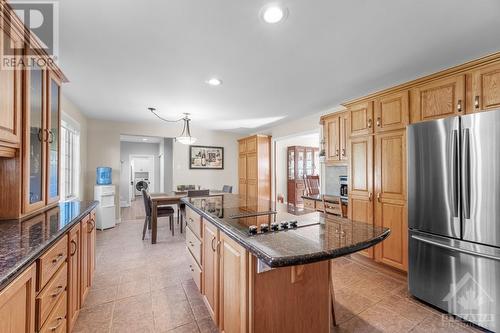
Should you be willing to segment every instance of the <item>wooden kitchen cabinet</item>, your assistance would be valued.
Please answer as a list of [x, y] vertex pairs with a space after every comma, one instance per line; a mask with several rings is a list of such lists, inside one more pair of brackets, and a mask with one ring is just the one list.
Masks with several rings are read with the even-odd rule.
[[491, 110], [500, 108], [500, 62], [495, 64], [486, 66], [473, 71], [472, 74], [472, 91], [471, 93], [472, 99], [471, 103], [473, 112]]
[[219, 295], [220, 308], [219, 319], [219, 327], [221, 332], [232, 333], [241, 332], [239, 333], [247, 332], [248, 318], [248, 274], [248, 256], [246, 250], [223, 233], [220, 233], [220, 281], [219, 286], [220, 290]]
[[47, 204], [49, 205], [59, 201], [60, 193], [60, 138], [60, 125], [61, 121], [60, 102], [60, 91], [61, 81], [54, 75], [50, 73], [46, 76], [48, 77], [47, 90], [47, 103], [48, 107], [47, 109], [45, 129], [46, 133], [46, 138], [47, 164], [46, 168], [47, 172], [46, 191]]
[[255, 209], [259, 199], [270, 200], [271, 193], [270, 172], [271, 165], [270, 160], [270, 137], [263, 135], [255, 135], [250, 137], [244, 138], [238, 140], [239, 146], [239, 165], [238, 169], [239, 179], [239, 193], [242, 207], [248, 206], [251, 209]]
[[369, 101], [365, 102], [362, 102], [349, 106], [349, 114], [350, 136], [354, 136], [365, 135], [373, 133], [373, 101]]
[[444, 118], [449, 116], [465, 114], [465, 98], [466, 94], [465, 87], [465, 75], [455, 75], [457, 76], [446, 77], [428, 82], [412, 89], [411, 92], [411, 100], [412, 100], [410, 113], [411, 123], [433, 119]]
[[386, 132], [384, 131], [403, 129], [409, 124], [409, 92], [406, 90], [399, 92], [377, 98], [375, 101], [374, 114], [375, 112], [375, 133]]
[[[348, 214], [349, 218], [355, 221], [371, 224], [373, 224], [373, 136], [369, 135], [367, 136], [354, 137], [350, 139], [349, 148], [349, 154], [350, 158], [348, 182], [349, 182], [349, 193]], [[373, 247], [360, 252], [360, 253], [368, 257], [373, 258]]]
[[69, 231], [68, 244], [68, 275], [67, 298], [67, 318], [68, 332], [71, 332], [76, 322], [79, 313], [80, 307], [81, 265], [81, 229], [80, 222]]
[[[0, 69], [0, 157], [12, 158], [16, 156], [16, 152], [20, 147], [21, 139], [22, 99], [21, 101], [22, 87], [22, 71], [19, 69]], [[6, 54], [4, 51], [14, 44], [17, 50], [21, 42], [21, 38], [17, 34], [10, 32], [10, 36], [6, 31], [7, 27], [2, 27], [0, 34], [0, 61], [4, 64], [12, 55]], [[21, 56], [18, 50], [16, 56]]]
[[81, 259], [80, 282], [80, 308], [83, 304], [87, 296], [90, 287], [89, 274], [89, 248], [89, 230], [91, 230], [90, 218], [89, 214], [82, 219], [80, 223], [81, 229]]
[[217, 228], [209, 222], [205, 221], [203, 235], [204, 235], [203, 250], [202, 259], [203, 257], [203, 292], [202, 292], [204, 301], [211, 316], [215, 323], [218, 324], [219, 306], [219, 255], [218, 251], [219, 247], [219, 232]]
[[407, 231], [408, 227], [407, 223], [406, 172], [406, 130], [398, 131], [377, 135], [375, 141], [375, 190], [376, 194], [375, 207], [375, 225], [392, 229], [391, 233], [385, 241], [375, 246], [375, 259], [386, 264], [402, 270], [407, 270], [407, 256], [408, 252]]
[[344, 165], [348, 160], [348, 151], [347, 147], [349, 130], [348, 126], [349, 122], [349, 112], [341, 112], [327, 115], [321, 118], [320, 122], [323, 126], [323, 137], [325, 153], [325, 162], [336, 164], [340, 162]]
[[22, 333], [20, 332], [30, 333], [35, 331], [35, 293], [36, 271], [36, 266], [34, 263], [4, 289], [0, 293], [0, 332], [5, 333]]

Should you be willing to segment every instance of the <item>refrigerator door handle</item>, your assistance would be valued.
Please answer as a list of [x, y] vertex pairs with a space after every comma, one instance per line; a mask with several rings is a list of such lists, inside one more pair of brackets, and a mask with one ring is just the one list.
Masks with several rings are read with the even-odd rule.
[[470, 129], [463, 129], [462, 146], [462, 201], [464, 216], [465, 219], [470, 219], [470, 157]]
[[498, 261], [500, 261], [500, 257], [484, 253], [482, 253], [462, 248], [453, 246], [439, 242], [420, 236], [416, 235], [412, 235], [411, 238], [421, 242], [425, 243], [450, 250], [471, 255], [490, 259]]
[[460, 196], [459, 189], [459, 163], [460, 163], [459, 159], [458, 136], [458, 130], [454, 130], [453, 133], [452, 161], [453, 165], [452, 171], [453, 173], [452, 177], [453, 181], [453, 188], [452, 192], [453, 198], [453, 214], [454, 218], [459, 218], [459, 200]]

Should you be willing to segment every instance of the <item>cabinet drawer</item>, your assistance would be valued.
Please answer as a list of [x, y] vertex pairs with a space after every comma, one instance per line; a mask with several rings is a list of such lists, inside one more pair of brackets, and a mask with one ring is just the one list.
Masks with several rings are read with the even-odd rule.
[[201, 269], [193, 256], [191, 254], [187, 257], [189, 257], [189, 266], [192, 276], [192, 277], [200, 292], [201, 292], [201, 286], [202, 276]]
[[201, 243], [199, 239], [194, 235], [193, 230], [192, 232], [189, 226], [186, 229], [186, 245], [189, 250], [196, 261], [200, 264], [201, 262], [201, 251], [202, 251], [201, 247]]
[[39, 328], [45, 323], [51, 311], [54, 307], [61, 297], [63, 293], [65, 293], [67, 285], [67, 265], [65, 262], [63, 265], [41, 292], [40, 292], [36, 298], [36, 311], [37, 315], [36, 322], [36, 327]]
[[54, 333], [52, 332], [61, 333], [66, 332], [67, 324], [67, 294], [65, 291], [60, 298], [51, 314], [49, 316], [46, 322], [40, 331], [40, 333]]
[[315, 201], [313, 200], [307, 199], [305, 199], [303, 200], [304, 208], [313, 209], [314, 211], [315, 207]]
[[62, 264], [66, 261], [67, 255], [67, 236], [65, 235], [53, 246], [44, 254], [38, 259], [37, 264], [38, 279], [37, 280], [37, 291], [42, 290], [47, 283], [52, 277]]
[[316, 210], [319, 211], [323, 212], [324, 210], [324, 205], [322, 201], [316, 201], [315, 206]]
[[186, 224], [190, 227], [192, 232], [200, 239], [201, 239], [202, 231], [202, 227], [201, 216], [198, 214], [193, 210], [187, 206], [186, 207]]

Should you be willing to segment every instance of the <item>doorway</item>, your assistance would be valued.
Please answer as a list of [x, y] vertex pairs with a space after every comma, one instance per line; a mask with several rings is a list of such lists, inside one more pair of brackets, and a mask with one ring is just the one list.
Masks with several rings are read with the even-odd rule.
[[320, 137], [320, 132], [317, 130], [273, 139], [273, 161], [272, 186], [273, 200], [279, 202], [288, 203], [296, 205], [302, 205], [302, 197], [305, 193], [304, 175], [319, 175], [321, 182], [322, 166], [319, 159]]

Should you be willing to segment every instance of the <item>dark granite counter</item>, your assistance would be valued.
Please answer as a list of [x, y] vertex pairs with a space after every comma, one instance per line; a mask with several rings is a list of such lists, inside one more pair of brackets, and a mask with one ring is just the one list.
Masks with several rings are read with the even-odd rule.
[[97, 206], [98, 202], [94, 201], [87, 202], [75, 201], [61, 203], [57, 206], [46, 211], [23, 220], [10, 220], [0, 221], [0, 291], [20, 274], [39, 257], [53, 244], [63, 236], [72, 226], [78, 222], [93, 209]]
[[[331, 259], [356, 252], [374, 245], [384, 240], [390, 233], [389, 229], [349, 220], [294, 206], [274, 203], [270, 201], [260, 200], [253, 206], [240, 206], [241, 199], [238, 195], [226, 194], [206, 197], [184, 198], [182, 199], [186, 204], [212, 223], [270, 267], [280, 267], [306, 264]], [[248, 226], [253, 225], [267, 224], [285, 221], [297, 221], [298, 228], [270, 232], [251, 235], [248, 230]], [[274, 210], [275, 214], [260, 216], [248, 216], [260, 212], [269, 212]]]

